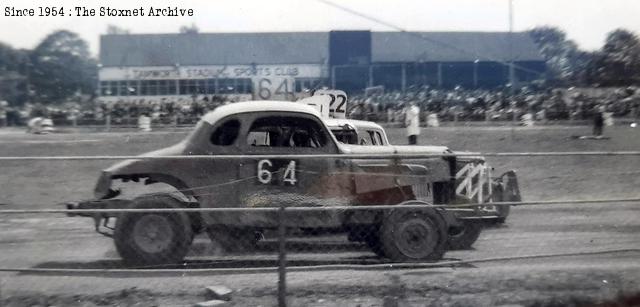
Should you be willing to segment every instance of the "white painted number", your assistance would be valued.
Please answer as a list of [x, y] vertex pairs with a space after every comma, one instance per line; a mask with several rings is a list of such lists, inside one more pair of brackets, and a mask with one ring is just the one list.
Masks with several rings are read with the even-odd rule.
[[294, 96], [293, 92], [295, 83], [293, 78], [256, 78], [253, 80], [255, 91], [255, 98], [263, 100], [283, 99], [286, 100], [292, 99]]
[[338, 99], [339, 98], [342, 100], [336, 108], [336, 112], [339, 113], [346, 113], [345, 105], [347, 99], [345, 95], [338, 95]]
[[267, 164], [269, 168], [270, 166], [271, 168], [272, 164], [269, 160], [260, 160], [258, 164], [258, 176], [257, 174], [258, 179], [261, 183], [266, 184], [270, 183], [272, 179], [272, 174], [269, 170], [264, 168], [264, 164]]
[[[346, 100], [346, 96], [341, 94], [337, 95], [331, 94], [327, 94], [329, 95], [331, 99], [330, 104], [330, 112], [343, 113], [347, 112], [344, 108]], [[340, 101], [337, 104], [336, 101]]]
[[347, 104], [348, 97], [344, 91], [336, 90], [317, 90], [314, 94], [314, 96], [321, 96], [325, 95], [329, 97], [330, 100], [329, 105], [329, 109], [330, 117], [339, 118], [345, 118], [346, 114]]
[[271, 97], [271, 89], [272, 84], [271, 80], [267, 79], [260, 79], [258, 83], [258, 95], [261, 99], [266, 100], [270, 99]]
[[290, 161], [285, 171], [283, 180], [285, 183], [289, 183], [294, 186], [297, 181], [296, 178], [296, 171], [295, 169], [296, 165], [295, 161]]
[[[264, 160], [260, 160], [257, 167], [257, 177], [260, 183], [265, 184], [270, 184], [273, 178], [272, 172], [268, 169], [274, 166], [271, 161], [266, 159]], [[296, 172], [296, 161], [290, 161], [285, 170], [282, 180], [285, 184], [295, 185], [297, 183]]]

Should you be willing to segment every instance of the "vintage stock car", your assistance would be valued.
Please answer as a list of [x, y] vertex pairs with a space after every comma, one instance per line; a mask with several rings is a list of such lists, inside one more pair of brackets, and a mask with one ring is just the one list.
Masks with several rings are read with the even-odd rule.
[[[222, 106], [204, 116], [193, 131], [182, 141], [176, 145], [141, 155], [139, 159], [125, 160], [102, 171], [94, 191], [94, 199], [68, 204], [68, 214], [94, 217], [97, 232], [113, 237], [117, 251], [127, 264], [148, 265], [180, 262], [185, 256], [196, 233], [207, 232], [213, 240], [234, 244], [256, 240], [257, 234], [279, 227], [278, 210], [259, 210], [263, 208], [304, 208], [312, 210], [286, 210], [284, 222], [287, 229], [326, 229], [347, 233], [350, 240], [364, 242], [377, 254], [393, 261], [419, 261], [440, 259], [448, 248], [469, 247], [477, 238], [481, 229], [475, 224], [502, 219], [493, 206], [452, 207], [434, 206], [519, 200], [519, 193], [515, 173], [509, 172], [494, 181], [481, 157], [457, 157], [448, 148], [439, 146], [390, 146], [385, 135], [379, 139], [385, 144], [355, 145], [338, 141], [317, 109], [299, 102], [268, 101], [249, 101]], [[127, 182], [163, 183], [176, 189], [170, 193], [142, 195], [131, 199], [120, 197], [120, 191], [114, 188], [116, 180], [126, 187]], [[230, 208], [235, 210], [196, 212], [174, 212], [147, 210], [132, 212], [85, 212], [77, 209], [160, 209], [164, 208]], [[108, 225], [115, 219], [115, 227]]]

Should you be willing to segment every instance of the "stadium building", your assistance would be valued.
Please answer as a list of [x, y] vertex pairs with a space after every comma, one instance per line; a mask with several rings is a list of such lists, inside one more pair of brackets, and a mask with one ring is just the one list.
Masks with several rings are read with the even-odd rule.
[[122, 34], [101, 36], [99, 79], [100, 94], [104, 100], [135, 99], [191, 99], [198, 96], [233, 95], [237, 100], [258, 99], [284, 99], [323, 86], [343, 89], [350, 93], [358, 92], [372, 86], [384, 86], [385, 90], [404, 90], [413, 85], [427, 85], [444, 88], [459, 86], [467, 88], [492, 88], [507, 84], [511, 81], [526, 82], [543, 78], [546, 66], [536, 46], [527, 33], [487, 32], [400, 32], [332, 31], [325, 32], [249, 33]]

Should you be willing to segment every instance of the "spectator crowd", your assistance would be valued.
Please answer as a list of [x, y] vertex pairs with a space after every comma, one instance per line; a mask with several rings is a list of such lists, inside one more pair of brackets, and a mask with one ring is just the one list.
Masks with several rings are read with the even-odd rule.
[[[406, 92], [394, 91], [387, 92], [381, 91], [350, 96], [348, 104], [348, 117], [379, 122], [402, 122], [405, 109], [411, 102], [419, 107], [422, 121], [429, 115], [437, 115], [440, 121], [519, 121], [524, 115], [536, 121], [571, 120], [589, 120], [602, 109], [616, 117], [640, 117], [640, 88], [578, 89], [537, 89], [525, 87], [512, 91], [508, 88], [494, 90], [454, 88], [449, 90], [426, 87], [410, 87]], [[135, 125], [141, 114], [149, 117], [154, 124], [194, 124], [203, 115], [221, 105], [236, 102], [239, 97], [215, 96], [195, 96], [190, 99], [180, 98], [173, 100], [166, 98], [155, 100], [134, 99], [130, 100], [123, 99], [106, 102], [98, 98], [92, 101], [78, 102], [70, 102], [58, 105], [27, 104], [20, 108], [12, 107], [6, 102], [0, 102], [0, 126], [23, 125], [31, 118], [36, 117], [50, 118], [57, 125], [79, 124], [77, 125], [104, 124], [107, 117], [112, 125]]]
[[467, 90], [459, 87], [452, 90], [433, 89], [428, 87], [412, 88], [404, 93], [398, 91], [354, 96], [349, 98], [350, 105], [348, 113], [349, 118], [377, 121], [394, 122], [402, 121], [401, 117], [407, 105], [413, 102], [420, 108], [424, 118], [428, 114], [436, 114], [441, 121], [498, 121], [519, 120], [525, 115], [529, 115], [535, 121], [563, 120], [589, 120], [602, 108], [616, 117], [629, 117], [638, 118], [640, 114], [640, 89], [634, 88], [600, 89], [551, 89], [537, 90], [525, 87], [512, 92], [507, 88], [500, 90], [483, 90], [479, 89]]

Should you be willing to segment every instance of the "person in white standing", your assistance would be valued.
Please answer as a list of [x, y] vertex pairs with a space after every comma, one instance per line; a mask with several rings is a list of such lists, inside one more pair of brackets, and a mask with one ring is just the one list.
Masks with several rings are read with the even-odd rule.
[[419, 120], [420, 109], [413, 100], [406, 109], [405, 114], [405, 123], [408, 139], [409, 145], [416, 145], [418, 136], [420, 133], [420, 118]]

